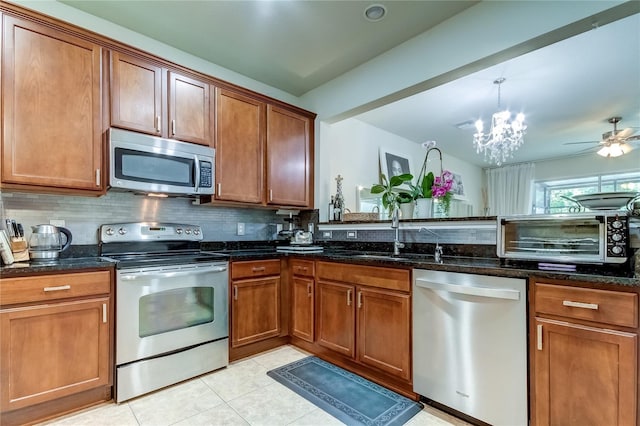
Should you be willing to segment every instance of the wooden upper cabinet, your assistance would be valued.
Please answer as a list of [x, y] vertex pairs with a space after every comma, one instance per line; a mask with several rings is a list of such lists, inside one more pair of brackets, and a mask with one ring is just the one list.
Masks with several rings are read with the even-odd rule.
[[263, 177], [264, 173], [263, 160], [263, 151], [265, 104], [253, 98], [228, 90], [216, 88], [215, 93], [216, 102], [215, 111], [215, 133], [216, 165], [215, 169], [216, 193], [216, 200], [234, 201], [257, 204], [263, 202]]
[[98, 192], [103, 191], [101, 175], [102, 156], [101, 152], [102, 50], [100, 46], [46, 26], [3, 14], [2, 67], [2, 102], [3, 106], [2, 127], [2, 183]]
[[311, 125], [312, 119], [275, 106], [269, 105], [267, 109], [267, 178], [268, 204], [290, 206], [310, 207], [313, 201], [311, 196], [313, 176], [312, 163]]
[[163, 100], [162, 102], [162, 68], [137, 58], [116, 52], [111, 52], [111, 125], [158, 136], [162, 135]]
[[169, 138], [206, 145], [211, 145], [210, 94], [210, 87], [208, 82], [200, 80], [170, 71], [149, 61], [117, 52], [111, 52], [111, 122], [112, 126]]
[[210, 92], [208, 83], [181, 75], [173, 72], [169, 72], [169, 86], [168, 90], [169, 106], [169, 137], [185, 141], [206, 145], [211, 145], [210, 124]]

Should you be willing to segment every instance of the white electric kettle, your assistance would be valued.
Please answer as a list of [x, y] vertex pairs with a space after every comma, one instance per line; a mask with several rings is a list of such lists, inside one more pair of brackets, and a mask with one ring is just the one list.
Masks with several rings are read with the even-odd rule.
[[[63, 227], [59, 227], [52, 225], [43, 224], [32, 226], [32, 233], [29, 240], [29, 255], [31, 260], [38, 261], [49, 261], [58, 259], [59, 253], [65, 250], [69, 247], [72, 240], [72, 235], [70, 231]], [[67, 238], [63, 245], [62, 243], [61, 233]]]

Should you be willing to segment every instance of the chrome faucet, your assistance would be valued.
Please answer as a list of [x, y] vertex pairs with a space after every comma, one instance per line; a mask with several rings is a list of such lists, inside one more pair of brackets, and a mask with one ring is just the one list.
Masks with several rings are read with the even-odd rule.
[[419, 228], [419, 232], [425, 231], [429, 232], [435, 236], [436, 236], [436, 244], [434, 252], [434, 261], [437, 263], [443, 263], [442, 257], [443, 249], [439, 244], [439, 235], [433, 231], [427, 228], [423, 227]]
[[393, 245], [393, 255], [396, 256], [400, 255], [400, 248], [404, 248], [405, 244], [399, 241], [399, 208], [397, 204], [394, 204], [392, 212], [391, 225], [392, 229], [395, 229], [395, 237]]

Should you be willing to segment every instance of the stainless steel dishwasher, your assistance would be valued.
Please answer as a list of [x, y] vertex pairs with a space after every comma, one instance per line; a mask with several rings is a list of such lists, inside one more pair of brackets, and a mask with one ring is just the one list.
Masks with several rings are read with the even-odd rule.
[[415, 269], [414, 274], [413, 297], [413, 380], [415, 392], [429, 399], [484, 422], [494, 425], [523, 426], [528, 425], [527, 369], [526, 280], [518, 279]]

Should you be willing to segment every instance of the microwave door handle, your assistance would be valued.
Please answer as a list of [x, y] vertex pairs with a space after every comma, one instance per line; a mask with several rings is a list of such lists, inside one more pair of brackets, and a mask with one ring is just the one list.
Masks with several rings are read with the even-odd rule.
[[196, 194], [199, 190], [200, 182], [200, 168], [199, 159], [197, 155], [194, 155], [195, 167], [195, 180], [194, 178], [195, 184], [195, 190]]

